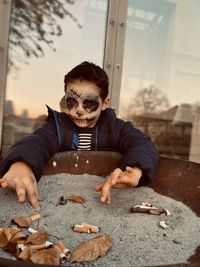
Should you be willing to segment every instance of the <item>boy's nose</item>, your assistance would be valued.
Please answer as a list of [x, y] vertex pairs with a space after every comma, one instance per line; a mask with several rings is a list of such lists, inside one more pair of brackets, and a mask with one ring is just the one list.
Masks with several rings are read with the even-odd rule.
[[83, 115], [83, 112], [79, 110], [77, 110], [76, 114], [80, 117]]
[[82, 106], [80, 104], [77, 109], [76, 114], [80, 117], [84, 114], [84, 110]]

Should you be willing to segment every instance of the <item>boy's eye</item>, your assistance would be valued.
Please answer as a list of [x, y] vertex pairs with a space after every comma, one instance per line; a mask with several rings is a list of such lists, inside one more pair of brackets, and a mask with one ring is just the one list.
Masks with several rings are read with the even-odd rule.
[[71, 97], [67, 97], [66, 99], [66, 103], [69, 110], [70, 110], [79, 104], [78, 103], [75, 99], [76, 98]]
[[87, 100], [87, 99], [83, 101], [83, 105], [84, 109], [85, 109], [89, 112], [91, 112], [96, 111], [99, 106], [99, 102], [94, 100]]

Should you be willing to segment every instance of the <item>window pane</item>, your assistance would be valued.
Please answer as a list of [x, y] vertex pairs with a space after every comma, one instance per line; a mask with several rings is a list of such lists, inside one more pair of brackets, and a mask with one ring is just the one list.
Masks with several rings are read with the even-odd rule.
[[13, 6], [12, 15], [9, 54], [9, 70], [7, 82], [4, 119], [2, 152], [4, 153], [10, 145], [14, 143], [24, 135], [31, 132], [42, 124], [46, 115], [46, 104], [59, 111], [60, 109], [59, 103], [64, 93], [64, 75], [72, 68], [81, 62], [86, 60], [97, 64], [103, 67], [103, 62], [105, 35], [107, 14], [107, 0], [78, 0], [74, 1], [62, 0], [57, 1], [43, 0], [38, 4], [34, 4], [38, 1], [14, 1], [17, 6]]
[[200, 38], [200, 21], [199, 17], [200, 1], [190, 0], [181, 1], [175, 0], [171, 1], [139, 0], [129, 0], [125, 49], [123, 68], [123, 74], [120, 101], [120, 117], [133, 121], [135, 126], [140, 128], [150, 136], [158, 148], [161, 154], [196, 161], [200, 161], [200, 128], [199, 124], [200, 116], [200, 48], [199, 44]]

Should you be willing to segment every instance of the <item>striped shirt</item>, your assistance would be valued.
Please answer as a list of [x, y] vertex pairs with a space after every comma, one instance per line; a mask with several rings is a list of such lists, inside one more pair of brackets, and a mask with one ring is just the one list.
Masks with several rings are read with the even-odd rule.
[[92, 133], [78, 133], [78, 149], [76, 150], [91, 150], [91, 149]]

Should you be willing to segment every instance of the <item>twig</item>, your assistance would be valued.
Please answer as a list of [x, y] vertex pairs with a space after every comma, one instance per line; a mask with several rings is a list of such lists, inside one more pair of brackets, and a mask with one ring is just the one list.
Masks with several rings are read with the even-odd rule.
[[115, 233], [121, 226], [121, 224], [117, 226], [109, 235], [111, 235]]

